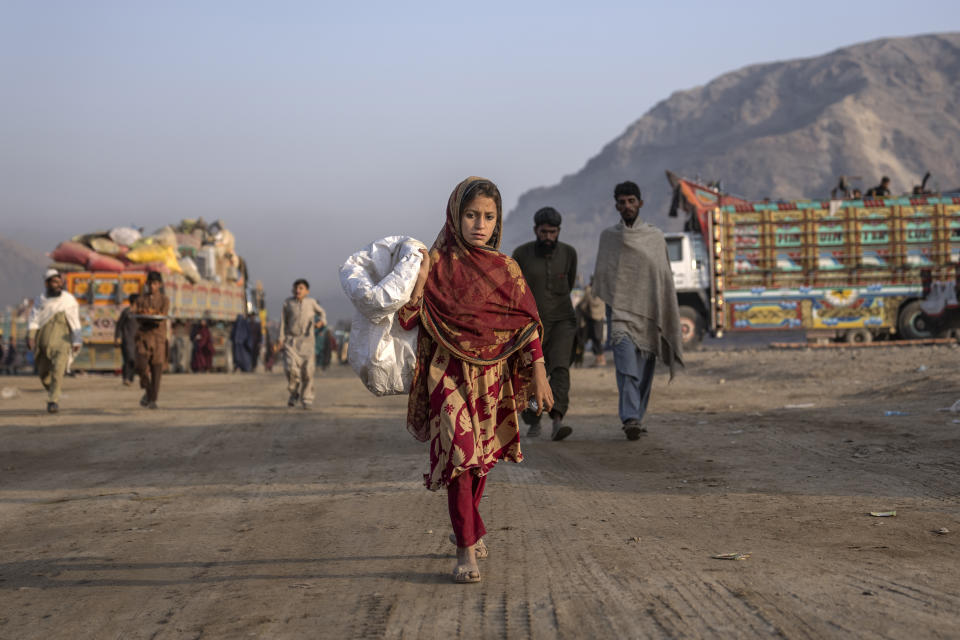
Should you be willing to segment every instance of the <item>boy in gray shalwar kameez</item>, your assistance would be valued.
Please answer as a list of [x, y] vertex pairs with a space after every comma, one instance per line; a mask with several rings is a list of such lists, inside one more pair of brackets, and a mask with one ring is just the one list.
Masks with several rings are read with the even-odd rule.
[[317, 314], [325, 324], [325, 312], [315, 299], [308, 297], [309, 285], [305, 279], [297, 279], [293, 285], [293, 295], [285, 300], [281, 313], [279, 346], [282, 350], [289, 391], [288, 407], [293, 407], [300, 401], [304, 409], [310, 409], [314, 399], [313, 381], [315, 370], [315, 353], [314, 322]]

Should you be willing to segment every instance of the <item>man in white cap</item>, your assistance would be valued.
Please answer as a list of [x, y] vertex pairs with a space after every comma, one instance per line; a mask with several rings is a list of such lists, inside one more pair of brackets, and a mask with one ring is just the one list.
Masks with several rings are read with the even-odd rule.
[[36, 369], [44, 387], [48, 392], [47, 412], [54, 413], [58, 411], [62, 380], [72, 357], [79, 352], [82, 346], [81, 328], [78, 303], [72, 294], [63, 290], [63, 280], [57, 269], [48, 269], [44, 274], [45, 292], [36, 298], [28, 320], [27, 347], [34, 351]]

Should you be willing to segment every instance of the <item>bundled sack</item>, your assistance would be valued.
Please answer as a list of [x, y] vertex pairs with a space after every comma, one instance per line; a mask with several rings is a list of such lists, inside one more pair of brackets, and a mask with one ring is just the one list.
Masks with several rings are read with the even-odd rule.
[[109, 231], [108, 235], [110, 239], [119, 245], [124, 246], [131, 246], [141, 239], [142, 235], [139, 230], [129, 227], [115, 227]]
[[188, 234], [176, 232], [177, 248], [181, 256], [186, 256], [193, 257], [201, 247], [201, 238]]
[[91, 241], [95, 239], [107, 237], [107, 232], [97, 231], [95, 232], [76, 235], [71, 238], [71, 241], [79, 243], [87, 246], [92, 247]]
[[59, 244], [50, 255], [52, 261], [81, 265], [85, 266], [91, 254], [95, 253], [90, 248], [80, 243], [72, 241], [66, 241]]
[[156, 262], [164, 262], [171, 272], [180, 273], [181, 271], [176, 252], [172, 247], [158, 244], [141, 244], [130, 250], [124, 257], [131, 262], [142, 264]]
[[216, 248], [212, 245], [203, 245], [193, 258], [199, 272], [204, 279], [213, 280], [216, 278]]
[[175, 231], [168, 225], [154, 232], [149, 238], [153, 243], [176, 249], [178, 245]]
[[90, 239], [89, 246], [97, 253], [109, 256], [122, 256], [126, 251], [118, 244], [112, 240], [106, 237], [95, 237]]
[[195, 263], [190, 257], [181, 257], [178, 261], [179, 266], [184, 276], [192, 283], [196, 283], [202, 280], [202, 279]]
[[91, 252], [88, 258], [86, 266], [89, 271], [121, 272], [125, 270], [125, 263], [119, 259], [115, 257], [95, 252]]
[[348, 354], [348, 361], [369, 391], [379, 396], [409, 393], [416, 362], [416, 331], [406, 331], [400, 326], [396, 313], [409, 300], [414, 288], [422, 259], [419, 249], [427, 249], [424, 244], [410, 236], [391, 236], [376, 241], [350, 256], [340, 269], [341, 284], [356, 310], [351, 326]]
[[86, 269], [85, 265], [81, 265], [73, 263], [59, 262], [54, 261], [48, 265], [48, 268], [55, 269], [61, 273], [81, 272]]

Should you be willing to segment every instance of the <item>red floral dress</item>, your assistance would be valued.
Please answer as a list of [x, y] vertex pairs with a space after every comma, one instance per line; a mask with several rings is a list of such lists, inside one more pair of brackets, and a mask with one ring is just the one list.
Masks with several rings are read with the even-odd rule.
[[[418, 340], [418, 361], [430, 363], [424, 370], [429, 401], [428, 415], [408, 415], [408, 428], [415, 432], [428, 430], [430, 449], [430, 472], [424, 475], [426, 487], [431, 490], [442, 488], [459, 475], [467, 471], [479, 476], [485, 475], [502, 457], [516, 463], [523, 459], [519, 441], [518, 413], [526, 406], [527, 398], [518, 397], [515, 388], [514, 367], [529, 369], [534, 362], [543, 361], [540, 338], [535, 334], [513, 357], [485, 365], [472, 364], [456, 357], [447, 349], [432, 339], [428, 332], [421, 329]], [[403, 306], [398, 313], [401, 325], [409, 331], [419, 324], [420, 307]]]

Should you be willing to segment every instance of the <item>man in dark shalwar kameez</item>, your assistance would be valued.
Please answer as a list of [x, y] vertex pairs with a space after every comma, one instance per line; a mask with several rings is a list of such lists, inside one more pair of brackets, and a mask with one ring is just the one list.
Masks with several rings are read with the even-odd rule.
[[115, 341], [121, 345], [122, 365], [122, 378], [124, 386], [131, 386], [136, 372], [136, 339], [137, 322], [133, 315], [133, 306], [137, 298], [137, 294], [131, 294], [128, 298], [129, 305], [123, 309], [116, 323], [115, 330]]

